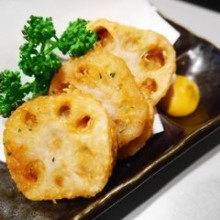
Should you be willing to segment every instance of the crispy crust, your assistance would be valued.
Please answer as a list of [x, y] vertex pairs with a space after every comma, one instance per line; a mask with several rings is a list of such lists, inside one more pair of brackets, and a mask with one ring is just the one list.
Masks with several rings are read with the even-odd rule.
[[172, 82], [172, 78], [176, 70], [176, 56], [174, 48], [170, 42], [162, 35], [150, 30], [143, 30], [113, 22], [106, 19], [98, 19], [89, 23], [87, 27], [92, 30], [98, 33], [100, 40], [98, 44], [107, 49], [112, 53], [124, 59], [132, 73], [138, 86], [146, 97], [150, 97], [154, 106], [158, 103], [161, 98], [165, 95], [169, 87]]
[[70, 92], [76, 89], [82, 90], [88, 92], [100, 101], [101, 101], [116, 125], [116, 130], [118, 138], [119, 148], [127, 144], [141, 135], [145, 125], [146, 120], [149, 118], [149, 107], [144, 97], [138, 88], [131, 73], [126, 64], [121, 58], [117, 57], [100, 47], [97, 47], [95, 50], [91, 51], [85, 55], [78, 58], [75, 58], [70, 60], [64, 64], [54, 77], [51, 83], [50, 94], [58, 94], [65, 91]]
[[115, 161], [117, 144], [115, 135], [114, 124], [106, 112], [101, 103], [94, 99], [89, 95], [75, 90], [73, 93], [54, 96], [39, 97], [33, 100], [26, 102], [15, 111], [8, 120], [4, 132], [4, 140], [6, 160], [8, 166], [11, 174], [16, 183], [19, 190], [28, 198], [32, 200], [55, 200], [65, 198], [88, 197], [94, 196], [104, 188], [111, 174]]
[[147, 142], [152, 136], [153, 130], [153, 126], [154, 120], [155, 110], [151, 104], [149, 104], [149, 114], [148, 120], [146, 120], [145, 126], [141, 135], [127, 144], [118, 149], [117, 155], [117, 159], [120, 160], [128, 158], [135, 155], [138, 151], [144, 147]]

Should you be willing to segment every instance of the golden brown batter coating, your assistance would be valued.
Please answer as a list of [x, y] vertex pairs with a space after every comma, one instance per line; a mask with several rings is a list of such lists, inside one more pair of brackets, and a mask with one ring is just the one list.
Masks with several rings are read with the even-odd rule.
[[100, 102], [88, 95], [75, 90], [72, 94], [63, 94], [55, 96], [49, 96], [39, 97], [25, 103], [16, 110], [7, 121], [4, 133], [4, 141], [7, 164], [11, 174], [16, 183], [19, 190], [28, 198], [32, 200], [55, 200], [65, 198], [88, 197], [94, 196], [104, 188], [111, 174], [115, 161], [117, 144], [115, 135], [114, 124]]
[[123, 146], [140, 136], [144, 128], [146, 120], [149, 118], [149, 105], [135, 83], [132, 75], [125, 62], [120, 58], [115, 56], [104, 49], [97, 47], [95, 50], [91, 51], [85, 55], [78, 58], [71, 59], [64, 64], [53, 78], [50, 89], [50, 94], [58, 94], [65, 91], [71, 92], [77, 89], [90, 93], [92, 95], [101, 102], [115, 123], [116, 125], [116, 130], [118, 138], [119, 147]]
[[142, 30], [137, 28], [124, 25], [104, 19], [98, 19], [88, 23], [88, 28], [98, 33], [100, 40], [98, 44], [107, 49], [112, 53], [124, 59], [129, 68], [134, 76], [136, 82], [143, 93], [148, 98], [149, 94], [153, 104], [155, 106], [166, 93], [169, 87], [172, 82], [172, 78], [176, 70], [176, 56], [174, 48], [164, 36], [150, 30]]

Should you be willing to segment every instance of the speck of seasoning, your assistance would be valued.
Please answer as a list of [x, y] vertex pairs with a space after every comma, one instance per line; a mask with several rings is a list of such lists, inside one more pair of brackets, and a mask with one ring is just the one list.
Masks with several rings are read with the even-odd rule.
[[19, 132], [23, 131], [19, 128], [18, 131]]
[[11, 152], [7, 152], [7, 156], [11, 156], [13, 154]]
[[125, 128], [121, 130], [120, 129], [119, 133], [123, 133], [125, 130]]
[[52, 161], [53, 162], [55, 162], [55, 158], [53, 156]]
[[115, 77], [116, 73], [115, 72], [111, 72], [109, 75], [113, 78]]
[[32, 128], [29, 128], [28, 131], [32, 131]]
[[100, 72], [99, 77], [101, 80], [102, 78], [102, 74]]

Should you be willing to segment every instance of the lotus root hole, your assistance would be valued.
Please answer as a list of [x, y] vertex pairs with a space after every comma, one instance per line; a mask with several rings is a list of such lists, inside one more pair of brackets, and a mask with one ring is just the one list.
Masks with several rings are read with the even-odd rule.
[[62, 117], [68, 117], [70, 113], [70, 106], [68, 104], [64, 104], [62, 105], [61, 105], [58, 111], [58, 115]]
[[77, 121], [76, 126], [77, 129], [83, 129], [87, 127], [88, 127], [89, 124], [91, 119], [90, 116], [87, 115], [83, 117]]
[[[88, 68], [85, 66], [79, 66], [78, 71], [76, 71], [82, 75], [82, 76], [86, 76], [89, 72]], [[76, 78], [80, 76], [76, 75]]]
[[37, 119], [36, 115], [35, 115], [32, 113], [27, 111], [25, 114], [24, 121], [25, 124], [32, 127], [33, 126], [37, 124]]
[[43, 168], [42, 166], [43, 166], [41, 162], [39, 161], [33, 161], [29, 163], [25, 166], [24, 171], [24, 175], [25, 179], [31, 182], [37, 182], [41, 173]]
[[161, 49], [157, 48], [153, 48], [155, 49], [152, 49], [144, 53], [144, 55], [142, 57], [143, 60], [145, 65], [146, 66], [148, 70], [155, 70], [160, 68], [164, 66], [165, 62], [165, 52]]
[[100, 42], [102, 46], [106, 46], [109, 42], [113, 41], [113, 37], [112, 36], [106, 28], [102, 27], [101, 26], [97, 32]]
[[151, 92], [156, 92], [157, 90], [157, 84], [155, 80], [151, 78], [147, 78], [142, 85], [144, 88]]

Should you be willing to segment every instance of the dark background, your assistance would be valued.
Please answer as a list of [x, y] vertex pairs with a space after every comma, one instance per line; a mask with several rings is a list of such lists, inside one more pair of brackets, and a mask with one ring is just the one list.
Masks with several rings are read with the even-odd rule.
[[219, 6], [220, 1], [218, 0], [184, 0], [185, 2], [189, 2], [194, 4], [199, 5], [206, 8], [213, 10], [217, 12], [220, 12], [220, 4]]

